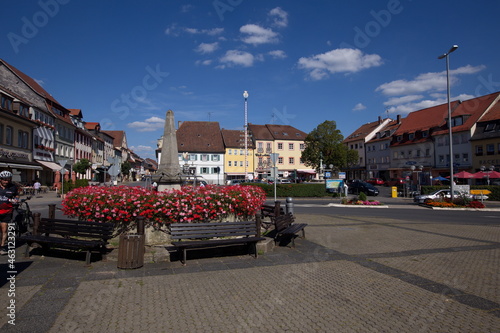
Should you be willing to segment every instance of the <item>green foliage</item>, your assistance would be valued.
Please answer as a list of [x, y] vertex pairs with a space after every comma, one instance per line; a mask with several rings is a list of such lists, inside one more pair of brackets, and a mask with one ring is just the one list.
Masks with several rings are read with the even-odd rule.
[[[327, 193], [325, 188], [325, 184], [321, 183], [316, 184], [276, 184], [276, 193], [277, 197], [322, 197], [331, 196], [331, 194]], [[248, 185], [259, 186], [265, 191], [267, 198], [274, 197], [274, 185], [270, 184], [254, 183], [244, 183], [241, 185]]]
[[[63, 184], [64, 193], [67, 193], [76, 188], [89, 186], [89, 181], [86, 179], [77, 179], [74, 183], [70, 180], [68, 181], [64, 181]], [[59, 189], [59, 193], [61, 192]]]
[[305, 164], [319, 170], [321, 160], [324, 165], [333, 165], [333, 172], [337, 171], [354, 164], [358, 162], [358, 155], [357, 151], [351, 150], [344, 144], [342, 142], [344, 138], [340, 131], [336, 127], [336, 121], [325, 121], [308, 134], [305, 140], [305, 147], [301, 157]]
[[85, 174], [87, 170], [91, 167], [91, 162], [87, 159], [84, 158], [80, 160], [73, 165], [73, 171], [80, 174]]
[[129, 173], [132, 167], [130, 163], [127, 161], [126, 161], [121, 164], [121, 173], [124, 175], [129, 175]]
[[365, 193], [364, 192], [360, 192], [358, 195], [358, 200], [365, 201], [367, 201], [367, 197]]

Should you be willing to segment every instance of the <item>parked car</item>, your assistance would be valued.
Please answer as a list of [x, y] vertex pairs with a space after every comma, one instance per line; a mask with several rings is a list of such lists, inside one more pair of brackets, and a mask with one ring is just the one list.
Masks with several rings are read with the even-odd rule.
[[278, 181], [280, 182], [278, 183], [283, 184], [290, 184], [292, 183], [290, 179], [282, 179]]
[[366, 182], [371, 184], [374, 185], [382, 185], [384, 184], [384, 180], [380, 178], [371, 178], [366, 181]]
[[405, 179], [403, 178], [392, 178], [388, 180], [383, 184], [386, 186], [394, 186], [403, 185], [405, 183]]
[[[419, 203], [425, 203], [426, 200], [437, 200], [447, 198], [451, 198], [451, 190], [449, 189], [441, 189], [433, 192], [429, 194], [422, 195], [418, 195], [414, 197], [414, 202]], [[454, 197], [456, 198], [461, 197], [465, 197], [464, 196], [470, 199], [477, 199], [473, 195], [466, 193], [460, 192], [456, 190], [454, 190]], [[483, 199], [484, 201], [485, 196], [487, 200], [487, 196], [483, 195]]]
[[379, 190], [374, 186], [373, 185], [366, 182], [359, 181], [355, 181], [348, 185], [348, 193], [354, 194], [358, 194], [362, 192], [363, 192], [367, 195], [377, 196], [379, 194]]

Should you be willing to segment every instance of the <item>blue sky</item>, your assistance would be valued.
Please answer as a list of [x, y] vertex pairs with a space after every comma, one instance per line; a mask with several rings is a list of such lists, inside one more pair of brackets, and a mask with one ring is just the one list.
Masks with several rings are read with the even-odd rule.
[[125, 130], [130, 147], [142, 157], [153, 157], [157, 139], [162, 135], [165, 112], [170, 109], [174, 111], [176, 121], [218, 121], [223, 129], [242, 129], [244, 121], [243, 91], [248, 90], [248, 121], [257, 124], [287, 124], [308, 133], [325, 120], [334, 120], [345, 137], [364, 123], [375, 121], [379, 117], [392, 117], [446, 102], [446, 63], [436, 58], [456, 43], [460, 47], [450, 55], [451, 98], [468, 99], [500, 90], [499, 45], [498, 41], [500, 1], [429, 0], [339, 1], [266, 1], [252, 0], [166, 1], [153, 0], [137, 1], [56, 0], [24, 1], [2, 1], [4, 15], [0, 23], [2, 46], [0, 57], [35, 79], [65, 107], [82, 109], [85, 121], [100, 122], [104, 129]]

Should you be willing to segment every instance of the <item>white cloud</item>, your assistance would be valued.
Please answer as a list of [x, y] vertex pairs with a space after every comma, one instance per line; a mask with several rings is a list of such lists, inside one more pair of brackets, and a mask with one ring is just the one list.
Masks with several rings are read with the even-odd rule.
[[272, 29], [267, 29], [254, 24], [248, 24], [240, 27], [240, 32], [246, 35], [241, 39], [244, 43], [256, 45], [261, 44], [275, 43], [278, 42], [278, 34], [271, 30]]
[[141, 152], [147, 152], [154, 151], [153, 147], [149, 146], [141, 145], [137, 146], [131, 146], [130, 149], [136, 153]]
[[215, 43], [201, 43], [196, 49], [196, 51], [202, 54], [212, 53], [213, 52], [219, 48], [219, 43], [217, 42], [213, 42]]
[[181, 32], [183, 32], [194, 35], [203, 35], [214, 36], [222, 34], [224, 32], [224, 28], [223, 28], [202, 29], [183, 27], [178, 27], [176, 23], [173, 23], [165, 30], [165, 34], [173, 36], [179, 36]]
[[198, 60], [194, 63], [197, 65], [202, 65], [207, 66], [211, 64], [212, 64], [213, 61], [210, 59], [206, 59], [208, 60]]
[[275, 59], [283, 59], [287, 57], [286, 53], [282, 50], [274, 50], [267, 53]]
[[276, 7], [269, 12], [269, 15], [273, 21], [273, 25], [279, 27], [287, 27], [288, 25], [288, 13], [279, 7]]
[[352, 111], [360, 111], [366, 109], [366, 105], [365, 107], [362, 103], [357, 103], [359, 104], [356, 104], [354, 108], [353, 107]]
[[[440, 72], [433, 72], [421, 74], [416, 77], [412, 80], [397, 80], [383, 84], [376, 88], [376, 91], [379, 91], [383, 94], [389, 96], [397, 96], [409, 94], [418, 94], [431, 91], [442, 91], [447, 89], [446, 75], [446, 71]], [[463, 74], [473, 74], [483, 70], [486, 66], [474, 66], [466, 65], [468, 66], [461, 67], [454, 70], [450, 70], [450, 84], [458, 82], [457, 76]]]
[[362, 50], [356, 49], [343, 48], [341, 49], [335, 49], [322, 54], [315, 55], [310, 57], [301, 57], [298, 62], [299, 67], [308, 71], [310, 79], [314, 80], [318, 80], [326, 78], [331, 74], [342, 72], [347, 73], [354, 73], [367, 68], [381, 66], [383, 62], [380, 56], [376, 54], [363, 54]]
[[424, 96], [422, 95], [407, 95], [409, 96], [398, 97], [394, 97], [389, 99], [388, 101], [384, 102], [384, 105], [388, 106], [391, 105], [396, 105], [408, 103], [417, 100], [424, 98]]
[[227, 66], [237, 65], [245, 67], [251, 67], [253, 64], [255, 59], [253, 55], [249, 53], [244, 51], [234, 50], [230, 50], [226, 52], [226, 54], [219, 60], [223, 63], [229, 65]]
[[164, 119], [157, 117], [151, 117], [143, 121], [136, 121], [128, 124], [127, 126], [130, 128], [135, 129], [139, 132], [150, 132], [155, 131], [159, 129], [163, 129], [164, 127]]

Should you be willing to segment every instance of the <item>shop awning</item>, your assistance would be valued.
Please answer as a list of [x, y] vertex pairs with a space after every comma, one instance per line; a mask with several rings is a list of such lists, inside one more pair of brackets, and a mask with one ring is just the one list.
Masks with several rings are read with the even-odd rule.
[[42, 167], [35, 165], [20, 164], [14, 163], [8, 163], [0, 162], [0, 167], [4, 167], [16, 169], [25, 169], [38, 170], [42, 170]]
[[[58, 164], [53, 162], [45, 161], [36, 161], [40, 164], [45, 167], [50, 169], [54, 171], [61, 171], [62, 167]], [[64, 171], [67, 172], [68, 172], [68, 170]]]

